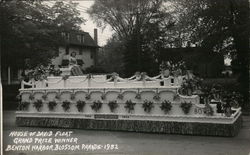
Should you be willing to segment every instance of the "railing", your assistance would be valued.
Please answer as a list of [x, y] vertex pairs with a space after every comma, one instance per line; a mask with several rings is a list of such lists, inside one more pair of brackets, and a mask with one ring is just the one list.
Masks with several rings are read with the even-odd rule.
[[47, 77], [47, 79], [44, 79], [36, 81], [33, 79], [28, 82], [22, 81], [21, 84], [21, 89], [25, 89], [25, 86], [28, 86], [32, 88], [73, 88], [77, 87], [84, 88], [86, 87], [91, 88], [95, 88], [99, 87], [104, 88], [109, 88], [120, 87], [124, 88], [145, 87], [169, 87], [174, 86], [178, 87], [181, 86], [184, 76], [180, 76], [176, 77], [170, 76], [168, 78], [164, 78], [162, 75], [154, 76], [156, 77], [151, 77], [144, 75], [143, 77], [133, 76], [129, 78], [122, 78], [117, 75], [113, 75], [111, 78], [107, 79], [106, 75], [86, 75], [82, 76], [69, 76], [51, 77]]

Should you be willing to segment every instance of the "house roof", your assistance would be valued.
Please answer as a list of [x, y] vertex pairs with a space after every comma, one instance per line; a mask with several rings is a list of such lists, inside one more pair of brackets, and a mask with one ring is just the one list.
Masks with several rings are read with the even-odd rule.
[[88, 32], [80, 31], [72, 31], [68, 33], [67, 32], [63, 32], [63, 37], [65, 38], [65, 42], [68, 44], [73, 45], [83, 46], [88, 47], [99, 48], [99, 47], [96, 42], [90, 35]]

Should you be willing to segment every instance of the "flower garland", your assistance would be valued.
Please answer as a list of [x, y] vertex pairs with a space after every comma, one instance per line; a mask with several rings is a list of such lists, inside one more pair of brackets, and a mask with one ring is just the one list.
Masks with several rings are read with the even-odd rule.
[[156, 93], [153, 98], [153, 99], [158, 101], [159, 99], [160, 101], [160, 97], [159, 93]]
[[92, 78], [93, 78], [92, 74], [87, 74], [86, 79], [88, 79], [88, 80]]
[[50, 66], [46, 67], [42, 65], [38, 66], [28, 72], [27, 75], [23, 75], [26, 76], [23, 78], [33, 79], [37, 81], [40, 80], [40, 81], [48, 79], [47, 78], [47, 76], [52, 75], [56, 76], [60, 76], [62, 72], [62, 71], [59, 70], [61, 69], [55, 69], [54, 66]]
[[139, 93], [137, 93], [135, 97], [135, 99], [136, 99], [140, 100], [141, 98], [141, 94]]
[[103, 100], [107, 99], [106, 98], [106, 94], [104, 93], [102, 93], [101, 98]]
[[154, 107], [153, 102], [147, 100], [146, 99], [142, 105], [143, 108], [145, 112], [150, 113], [151, 109]]
[[22, 95], [20, 94], [19, 93], [16, 97], [17, 100], [20, 101], [22, 100]]
[[168, 101], [164, 100], [161, 104], [160, 109], [161, 107], [161, 111], [162, 109], [166, 115], [172, 108], [172, 105], [170, 101]]
[[42, 99], [45, 100], [47, 99], [47, 93], [45, 93], [42, 95]]
[[37, 110], [38, 111], [40, 111], [42, 106], [43, 106], [43, 104], [42, 100], [38, 100], [34, 102], [33, 105]]
[[50, 75], [59, 76], [61, 75], [62, 71], [59, 70], [61, 69], [56, 69], [53, 67], [49, 67], [48, 70], [48, 72]]
[[119, 93], [117, 97], [117, 99], [118, 99], [122, 100], [123, 98], [123, 94], [121, 93]]
[[192, 77], [194, 78], [187, 79], [183, 79], [183, 82], [180, 89], [179, 88], [179, 93], [183, 95], [190, 96], [194, 94], [195, 93], [196, 93], [200, 92], [201, 86], [201, 79], [197, 77]]
[[190, 110], [191, 106], [192, 108], [192, 103], [190, 102], [182, 102], [180, 105], [180, 106], [182, 109], [184, 113], [184, 114], [188, 114]]
[[70, 108], [70, 102], [68, 101], [63, 101], [62, 106], [65, 112], [69, 110]]
[[76, 102], [76, 106], [78, 110], [78, 112], [82, 112], [84, 107], [86, 103], [87, 102], [79, 100]]
[[113, 80], [118, 79], [116, 78], [120, 75], [118, 73], [114, 72], [111, 74], [112, 81]]
[[73, 100], [74, 100], [76, 95], [74, 94], [76, 93], [71, 93], [70, 95], [70, 99]]
[[230, 106], [228, 106], [224, 105], [223, 107], [225, 116], [230, 117], [232, 115], [232, 111]]
[[64, 80], [64, 81], [68, 79], [70, 76], [68, 75], [64, 75], [63, 77], [62, 75], [62, 80]]
[[51, 101], [47, 103], [48, 105], [49, 111], [53, 111], [55, 107], [57, 104], [55, 101]]
[[59, 100], [60, 100], [61, 96], [61, 93], [59, 92], [57, 93], [56, 94], [55, 98]]
[[147, 74], [146, 72], [142, 72], [141, 75], [141, 79], [139, 80], [146, 80]]
[[238, 92], [232, 92], [230, 105], [235, 108], [237, 108], [241, 105], [243, 105], [244, 101], [243, 96]]
[[47, 70], [48, 72], [47, 68], [46, 68], [42, 65], [38, 66], [31, 72], [31, 78], [34, 78], [36, 80], [43, 80], [47, 78], [46, 76]]
[[91, 97], [90, 93], [87, 93], [85, 97], [86, 100], [90, 100], [91, 98]]
[[231, 98], [230, 94], [223, 94], [222, 100], [223, 106], [222, 104], [224, 114], [226, 115], [224, 116], [230, 117], [232, 113], [231, 107], [232, 103], [232, 96]]
[[114, 113], [114, 111], [118, 106], [117, 101], [109, 101], [108, 105], [112, 113], [113, 111]]
[[213, 116], [214, 112], [213, 109], [209, 103], [206, 103], [204, 109], [204, 113], [208, 116]]
[[134, 103], [130, 100], [128, 100], [128, 102], [127, 100], [125, 104], [127, 104], [123, 107], [127, 109], [130, 114], [134, 109], [134, 107], [136, 103]]
[[99, 110], [102, 106], [103, 103], [102, 102], [98, 100], [99, 101], [94, 101], [92, 106], [91, 104], [91, 108], [96, 112], [99, 111]]
[[18, 108], [19, 110], [23, 111], [27, 111], [29, 106], [30, 102], [20, 102]]
[[173, 98], [174, 101], [176, 101], [180, 100], [180, 98], [179, 94], [176, 93]]

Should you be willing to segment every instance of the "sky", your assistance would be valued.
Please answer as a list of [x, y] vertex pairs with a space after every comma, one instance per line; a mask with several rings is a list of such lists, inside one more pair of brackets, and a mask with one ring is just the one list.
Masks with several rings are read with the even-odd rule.
[[86, 31], [84, 32], [89, 32], [89, 33], [93, 38], [94, 34], [94, 28], [97, 28], [98, 30], [98, 42], [99, 46], [104, 46], [109, 38], [112, 36], [113, 32], [111, 28], [109, 26], [103, 30], [102, 29], [102, 28], [97, 27], [97, 26], [91, 19], [88, 13], [86, 13], [86, 10], [91, 7], [94, 3], [94, 0], [83, 0], [79, 1], [72, 1], [79, 3], [78, 7], [76, 8], [80, 10], [81, 12], [81, 17], [82, 17], [88, 21], [84, 23], [86, 24], [81, 25], [82, 30]]
[[[94, 0], [73, 0], [73, 2], [78, 3], [77, 10], [80, 11], [80, 16], [86, 20], [88, 21], [84, 22], [86, 23], [81, 25], [82, 30], [89, 33], [93, 39], [94, 37], [94, 28], [97, 28], [98, 30], [98, 45], [100, 46], [104, 46], [107, 42], [108, 39], [111, 38], [112, 34], [114, 33], [110, 26], [106, 26], [108, 27], [103, 30], [102, 29], [102, 28], [97, 27], [97, 24], [95, 24], [86, 11], [94, 4]], [[49, 5], [49, 6], [55, 3], [57, 1], [45, 1], [45, 3]], [[65, 3], [69, 2], [71, 0], [64, 0]]]

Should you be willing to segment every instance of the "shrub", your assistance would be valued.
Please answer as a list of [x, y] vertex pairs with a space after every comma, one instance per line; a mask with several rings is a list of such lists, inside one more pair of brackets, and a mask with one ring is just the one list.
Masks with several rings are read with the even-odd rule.
[[163, 110], [165, 114], [169, 112], [172, 108], [171, 102], [169, 101], [164, 100], [161, 104], [160, 108], [162, 109], [160, 110]]
[[84, 107], [86, 103], [85, 101], [79, 101], [81, 100], [77, 101], [76, 106], [78, 110], [78, 112], [82, 112]]
[[111, 101], [108, 103], [109, 109], [110, 107], [111, 112], [115, 112], [114, 111], [118, 106], [117, 101]]
[[30, 102], [20, 102], [18, 108], [20, 110], [24, 111], [28, 110], [28, 105], [29, 107]]
[[48, 105], [49, 111], [53, 111], [55, 107], [57, 104], [55, 101], [52, 101], [48, 102]]
[[128, 100], [128, 102], [127, 100], [125, 104], [127, 105], [123, 106], [128, 110], [129, 114], [133, 109], [134, 111], [134, 107], [136, 103], [134, 103], [130, 100]]
[[68, 101], [63, 101], [62, 106], [65, 112], [69, 110], [70, 108], [70, 102]]
[[187, 103], [189, 102], [182, 102], [180, 106], [185, 114], [188, 114], [190, 110], [191, 106], [192, 108], [192, 103], [191, 102]]
[[92, 106], [91, 104], [91, 108], [95, 111], [98, 112], [96, 111], [100, 111], [99, 110], [102, 106], [102, 102], [98, 100], [99, 101], [94, 101]]
[[149, 113], [153, 107], [154, 107], [153, 102], [147, 100], [146, 99], [142, 105], [143, 108], [145, 112]]
[[34, 102], [33, 105], [37, 110], [37, 111], [41, 111], [40, 110], [43, 104], [42, 100], [38, 100]]

